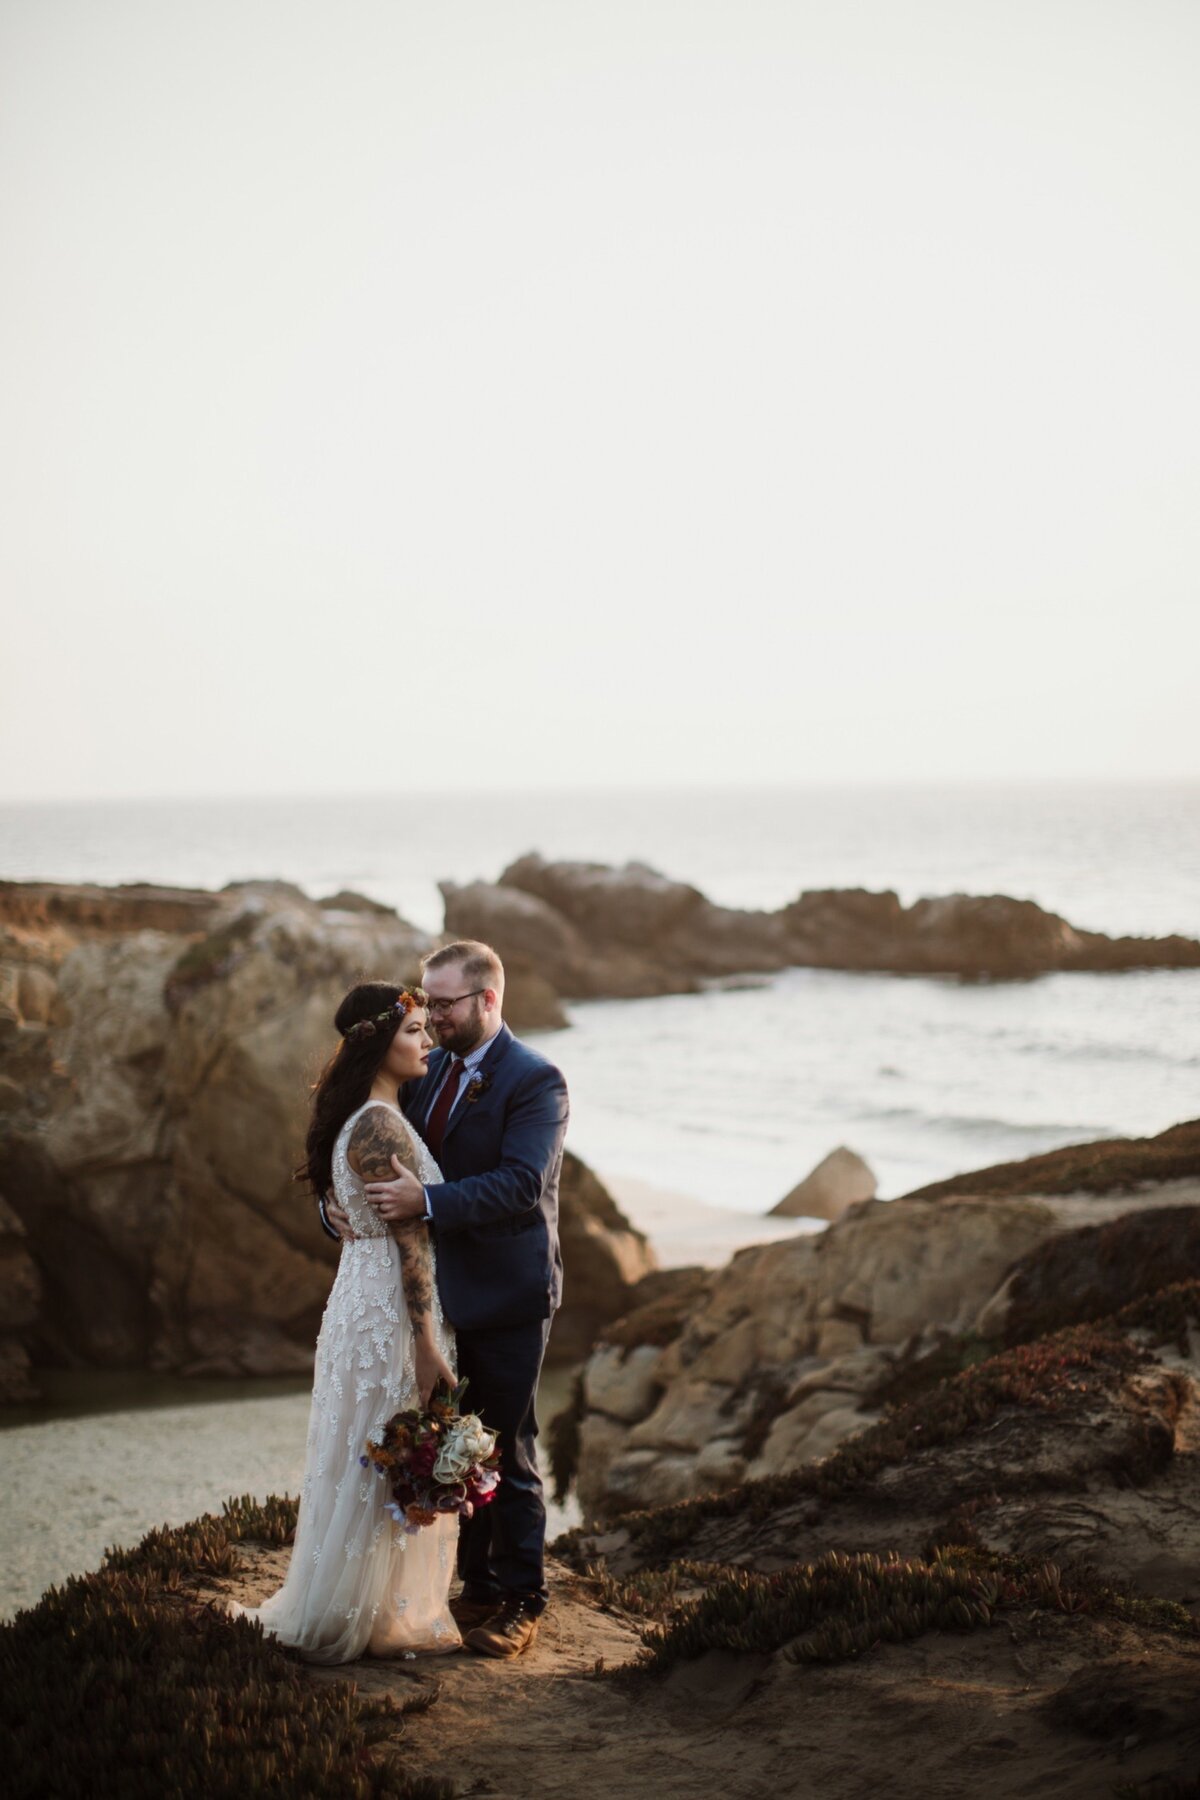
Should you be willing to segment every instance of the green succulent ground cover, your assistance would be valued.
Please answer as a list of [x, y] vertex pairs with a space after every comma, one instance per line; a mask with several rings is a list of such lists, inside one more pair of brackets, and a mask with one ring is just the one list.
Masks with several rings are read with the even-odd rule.
[[234, 1572], [240, 1540], [284, 1544], [295, 1525], [295, 1501], [227, 1501], [222, 1519], [209, 1515], [175, 1530], [159, 1529], [132, 1550], [110, 1552], [100, 1572], [71, 1580], [0, 1628], [0, 1761], [12, 1800], [118, 1795], [124, 1800], [235, 1800], [268, 1793], [276, 1800], [447, 1800], [448, 1786], [410, 1778], [382, 1739], [397, 1737], [406, 1708], [390, 1700], [365, 1704], [347, 1683], [319, 1685], [306, 1678], [299, 1663], [265, 1639], [259, 1626], [196, 1604], [194, 1581]]
[[604, 1610], [619, 1612], [648, 1620], [667, 1621], [681, 1612], [690, 1591], [704, 1589], [731, 1572], [728, 1564], [698, 1563], [683, 1559], [672, 1563], [664, 1570], [641, 1570], [623, 1579], [612, 1576], [601, 1564], [588, 1565], [584, 1573], [593, 1582], [597, 1601]]
[[1111, 1617], [1188, 1637], [1200, 1637], [1200, 1626], [1183, 1607], [1167, 1601], [1138, 1599], [1106, 1586], [1088, 1572], [1066, 1576], [1054, 1563], [1038, 1563], [957, 1546], [941, 1549], [931, 1562], [862, 1554], [829, 1553], [814, 1563], [794, 1566], [769, 1576], [730, 1568], [709, 1584], [704, 1593], [648, 1638], [640, 1673], [654, 1672], [713, 1650], [766, 1655], [781, 1649], [791, 1661], [832, 1663], [853, 1659], [885, 1643], [906, 1641], [932, 1630], [966, 1631], [990, 1625], [997, 1614], [1033, 1606], [1066, 1614]]
[[1186, 1355], [1189, 1323], [1200, 1323], [1200, 1307], [1188, 1297], [1200, 1294], [1200, 1283], [1195, 1278], [1194, 1231], [1191, 1226], [1192, 1209], [1163, 1209], [1157, 1213], [1117, 1220], [1110, 1226], [1075, 1233], [1041, 1248], [1054, 1251], [1071, 1248], [1077, 1238], [1108, 1235], [1113, 1239], [1113, 1255], [1123, 1254], [1121, 1227], [1156, 1227], [1160, 1238], [1158, 1262], [1163, 1270], [1186, 1259], [1179, 1251], [1191, 1250], [1192, 1267], [1180, 1270], [1181, 1280], [1163, 1285], [1160, 1274], [1159, 1283], [1115, 1310], [1112, 1300], [1095, 1290], [1063, 1299], [1061, 1289], [1053, 1301], [1045, 1300], [1035, 1308], [1015, 1300], [1007, 1322], [1004, 1342], [969, 1333], [949, 1337], [922, 1356], [896, 1367], [874, 1390], [867, 1401], [871, 1407], [900, 1405], [911, 1401], [968, 1368], [1007, 1348], [1034, 1342], [1051, 1333], [1074, 1326], [1101, 1323], [1120, 1331], [1145, 1330], [1158, 1342], [1171, 1343]]

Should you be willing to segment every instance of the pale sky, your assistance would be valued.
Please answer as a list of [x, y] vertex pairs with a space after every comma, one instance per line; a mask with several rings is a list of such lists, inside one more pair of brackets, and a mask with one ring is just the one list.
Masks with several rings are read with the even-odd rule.
[[0, 588], [5, 613], [0, 798], [971, 777], [1200, 775], [1200, 7], [1195, 0], [372, 0], [4, 0], [0, 8]]

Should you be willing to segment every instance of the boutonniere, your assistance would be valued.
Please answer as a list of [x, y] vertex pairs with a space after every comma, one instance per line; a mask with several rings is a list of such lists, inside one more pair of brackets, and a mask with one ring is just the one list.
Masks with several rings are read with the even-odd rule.
[[471, 1104], [475, 1103], [490, 1089], [492, 1082], [491, 1074], [476, 1072], [471, 1078], [465, 1093], [465, 1102]]

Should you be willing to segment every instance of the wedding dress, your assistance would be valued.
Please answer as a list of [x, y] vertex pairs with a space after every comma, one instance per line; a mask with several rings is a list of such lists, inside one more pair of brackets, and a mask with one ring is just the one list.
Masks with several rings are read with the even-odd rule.
[[[454, 1650], [462, 1640], [447, 1605], [458, 1535], [458, 1515], [449, 1514], [409, 1535], [383, 1509], [391, 1497], [387, 1480], [359, 1464], [366, 1443], [396, 1411], [418, 1403], [411, 1327], [402, 1287], [399, 1247], [364, 1197], [363, 1184], [346, 1158], [352, 1130], [366, 1107], [387, 1103], [371, 1100], [344, 1122], [332, 1158], [334, 1197], [349, 1216], [355, 1238], [345, 1243], [318, 1337], [305, 1469], [294, 1547], [284, 1587], [257, 1608], [232, 1610], [262, 1623], [265, 1631], [315, 1663], [343, 1663], [363, 1656]], [[439, 1349], [455, 1368], [454, 1335], [445, 1325], [433, 1281], [433, 1316]], [[423, 1184], [440, 1182], [442, 1174], [421, 1139], [409, 1127]]]

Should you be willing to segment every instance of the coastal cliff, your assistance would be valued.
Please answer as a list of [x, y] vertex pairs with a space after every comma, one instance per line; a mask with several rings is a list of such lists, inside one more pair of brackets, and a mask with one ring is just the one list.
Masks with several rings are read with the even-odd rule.
[[[194, 1374], [307, 1373], [337, 1251], [320, 1231], [312, 1202], [290, 1177], [302, 1147], [309, 1087], [334, 1043], [329, 1020], [347, 986], [366, 975], [409, 978], [431, 941], [390, 910], [351, 894], [316, 903], [286, 883], [240, 884], [215, 894], [189, 890], [0, 884], [0, 1397], [18, 1401], [36, 1391], [36, 1366], [148, 1368]], [[654, 1265], [650, 1252], [585, 1166], [570, 1157], [564, 1170], [562, 1226], [574, 1273], [555, 1353], [582, 1356], [603, 1321], [626, 1307], [630, 1286]]]
[[1114, 972], [1132, 968], [1200, 968], [1200, 942], [1185, 937], [1115, 938], [1079, 929], [1033, 902], [1001, 896], [953, 895], [922, 899], [905, 908], [893, 891], [825, 890], [806, 892], [777, 912], [745, 911], [715, 905], [697, 889], [636, 862], [618, 868], [584, 862], [551, 862], [531, 853], [510, 864], [496, 883], [442, 884], [448, 933], [490, 941], [513, 970], [537, 984], [548, 1025], [553, 998], [641, 997], [693, 990], [707, 982], [795, 967], [905, 974], [944, 974], [969, 979], [1019, 979], [1056, 971]]

